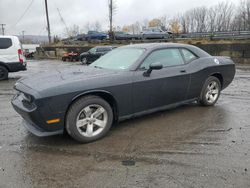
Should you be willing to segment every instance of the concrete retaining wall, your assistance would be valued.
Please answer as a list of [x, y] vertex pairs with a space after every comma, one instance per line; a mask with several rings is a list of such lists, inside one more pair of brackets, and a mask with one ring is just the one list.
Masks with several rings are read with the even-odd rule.
[[210, 54], [216, 56], [228, 56], [232, 58], [236, 63], [246, 64], [250, 64], [250, 44], [196, 44], [196, 45]]
[[[213, 44], [209, 44], [195, 43], [197, 44], [192, 44], [206, 51], [210, 54], [214, 56], [229, 56], [237, 63], [246, 64], [250, 64], [250, 43], [238, 43], [218, 44], [220, 43]], [[83, 47], [77, 46], [63, 46], [61, 47], [43, 47], [37, 48], [37, 55], [36, 53], [37, 58], [51, 58], [60, 59], [65, 52], [78, 52], [79, 54], [88, 50], [94, 46], [81, 46]]]

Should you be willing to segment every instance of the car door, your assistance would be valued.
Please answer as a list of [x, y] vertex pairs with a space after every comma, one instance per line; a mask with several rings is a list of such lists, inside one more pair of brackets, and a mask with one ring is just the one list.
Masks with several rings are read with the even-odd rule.
[[5, 62], [5, 63], [8, 62], [17, 62], [18, 60], [18, 55], [17, 50], [19, 50], [15, 48], [13, 42], [11, 38], [0, 38], [0, 61]]
[[[139, 68], [134, 74], [132, 91], [133, 95], [133, 105], [134, 113], [136, 113], [152, 109], [155, 109], [186, 100], [188, 88], [190, 80], [190, 74], [186, 71], [188, 65], [185, 64], [182, 56], [178, 48], [168, 48], [166, 49], [161, 49], [153, 51], [142, 63]], [[163, 68], [160, 70], [153, 70], [148, 77], [143, 74], [149, 67], [153, 63], [159, 63], [163, 65]]]

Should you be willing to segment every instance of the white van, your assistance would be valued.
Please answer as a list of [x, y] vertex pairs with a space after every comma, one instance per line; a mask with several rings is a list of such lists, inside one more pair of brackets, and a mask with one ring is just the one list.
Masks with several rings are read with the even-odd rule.
[[16, 36], [0, 36], [0, 80], [3, 80], [8, 78], [8, 73], [11, 72], [15, 72], [19, 71], [26, 70], [26, 58], [25, 58], [23, 53], [22, 46], [19, 40]]

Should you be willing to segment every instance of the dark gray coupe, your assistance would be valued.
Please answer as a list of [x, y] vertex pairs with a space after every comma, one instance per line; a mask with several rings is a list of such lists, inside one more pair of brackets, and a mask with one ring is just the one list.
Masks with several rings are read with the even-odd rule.
[[199, 48], [190, 45], [174, 44], [165, 44], [145, 44], [131, 45], [118, 48], [105, 55], [87, 67], [76, 67], [71, 70], [66, 70], [43, 73], [20, 79], [15, 85], [15, 89], [18, 91], [12, 100], [12, 104], [16, 111], [23, 117], [25, 126], [34, 134], [38, 136], [45, 136], [61, 134], [65, 131], [75, 139], [80, 142], [89, 142], [94, 141], [102, 137], [107, 133], [114, 122], [178, 106], [190, 102], [197, 101], [201, 104], [207, 106], [211, 106], [216, 103], [220, 95], [221, 90], [225, 89], [233, 80], [235, 73], [235, 66], [232, 60], [227, 57], [214, 57]]

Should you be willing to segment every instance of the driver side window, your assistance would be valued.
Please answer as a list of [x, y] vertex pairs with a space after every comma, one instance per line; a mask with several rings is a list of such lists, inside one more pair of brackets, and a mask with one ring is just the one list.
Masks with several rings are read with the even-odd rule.
[[177, 49], [161, 49], [163, 50], [158, 50], [151, 53], [144, 61], [140, 67], [142, 69], [149, 69], [149, 66], [153, 63], [159, 63], [163, 65], [163, 67], [173, 66], [180, 65], [184, 64], [184, 62], [179, 50]]

